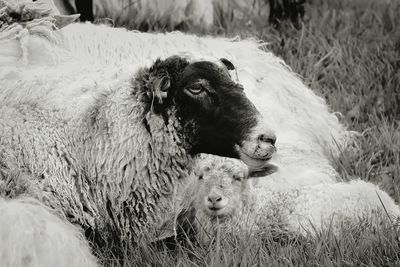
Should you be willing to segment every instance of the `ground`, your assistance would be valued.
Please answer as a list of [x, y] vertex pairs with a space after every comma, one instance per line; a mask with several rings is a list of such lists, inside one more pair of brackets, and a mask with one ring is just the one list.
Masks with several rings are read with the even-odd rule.
[[[341, 121], [350, 129], [361, 133], [355, 145], [344, 151], [340, 157], [334, 164], [344, 181], [356, 177], [379, 184], [385, 190], [398, 201], [400, 200], [400, 25], [400, 1], [336, 0], [315, 0], [307, 2], [304, 24], [298, 29], [288, 24], [275, 29], [267, 25], [267, 18], [255, 17], [239, 21], [226, 18], [218, 18], [220, 22], [213, 30], [214, 35], [253, 37], [268, 42], [266, 48], [284, 59], [289, 66], [304, 79], [305, 83], [317, 93], [325, 98], [332, 111], [337, 111]], [[146, 246], [140, 246], [134, 251], [128, 251], [124, 257], [123, 266], [377, 266], [400, 266], [400, 254], [399, 233], [392, 225], [379, 226], [377, 231], [365, 231], [362, 226], [344, 229], [342, 236], [336, 237], [328, 232], [314, 238], [306, 239], [293, 237], [285, 240], [273, 236], [268, 232], [252, 237], [245, 234], [239, 237], [227, 237], [211, 247], [191, 246], [179, 247], [173, 250], [159, 250]], [[118, 266], [120, 263], [108, 255], [99, 257], [107, 264]]]

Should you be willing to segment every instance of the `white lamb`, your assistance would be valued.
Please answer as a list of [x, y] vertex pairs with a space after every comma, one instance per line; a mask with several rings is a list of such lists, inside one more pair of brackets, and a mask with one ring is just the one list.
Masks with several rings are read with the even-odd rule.
[[186, 199], [182, 200], [183, 210], [195, 209], [194, 221], [188, 220], [188, 223], [195, 227], [197, 233], [196, 237], [201, 243], [206, 244], [215, 238], [218, 232], [227, 233], [242, 230], [252, 231], [251, 226], [246, 226], [254, 224], [252, 215], [257, 216], [253, 213], [254, 200], [252, 194], [251, 184], [246, 180], [252, 177], [257, 177], [269, 174], [272, 170], [261, 173], [251, 173], [244, 163], [238, 160], [229, 158], [218, 157], [207, 155], [203, 155], [196, 160], [195, 175], [187, 187]]
[[[315, 236], [318, 232], [330, 230], [337, 235], [343, 228], [356, 226], [375, 227], [383, 223], [393, 223], [400, 218], [400, 208], [388, 194], [372, 184], [361, 180], [356, 180], [346, 183], [322, 184], [305, 186], [294, 189], [283, 189], [281, 185], [270, 181], [261, 187], [256, 179], [250, 179], [254, 174], [250, 173], [247, 166], [238, 160], [208, 155], [199, 160], [197, 174], [199, 178], [195, 185], [188, 188], [189, 195], [195, 195], [194, 205], [196, 212], [196, 218], [194, 223], [198, 231], [198, 237], [201, 242], [206, 243], [216, 237], [217, 229], [223, 234], [241, 231], [246, 231], [252, 233], [259, 231], [273, 231], [292, 235]], [[259, 179], [268, 179], [267, 176]]]

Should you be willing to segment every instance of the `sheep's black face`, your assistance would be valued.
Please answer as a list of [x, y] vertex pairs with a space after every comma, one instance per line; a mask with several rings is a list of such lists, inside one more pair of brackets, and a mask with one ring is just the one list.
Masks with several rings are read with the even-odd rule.
[[193, 154], [200, 153], [208, 153], [228, 157], [241, 158], [248, 166], [256, 167], [265, 166], [265, 162], [270, 159], [275, 150], [275, 136], [263, 125], [258, 111], [245, 95], [243, 87], [231, 79], [227, 68], [232, 68], [231, 62], [225, 68], [211, 62], [202, 61], [189, 64], [186, 60], [176, 57], [172, 57], [164, 61], [159, 61], [157, 67], [160, 79], [154, 83], [160, 88], [154, 91], [157, 98], [157, 109], [162, 112], [172, 106], [176, 109], [178, 118], [183, 129], [182, 135], [187, 141], [189, 151]]
[[192, 142], [193, 145], [191, 149], [193, 153], [208, 153], [231, 157], [239, 157], [238, 153], [235, 146], [244, 140], [252, 128], [257, 125], [258, 112], [254, 106], [247, 98], [244, 93], [242, 86], [232, 81], [227, 71], [210, 62], [204, 61], [194, 63], [186, 67], [177, 85], [177, 89], [175, 97], [179, 113], [183, 123], [186, 127], [186, 134], [193, 133]]

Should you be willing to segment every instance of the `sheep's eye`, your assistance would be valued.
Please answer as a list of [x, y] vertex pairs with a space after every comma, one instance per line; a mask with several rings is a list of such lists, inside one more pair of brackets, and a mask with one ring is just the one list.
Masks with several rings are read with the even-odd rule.
[[198, 176], [198, 180], [203, 180], [204, 176], [203, 178], [203, 174], [202, 174]]
[[236, 181], [242, 181], [244, 177], [241, 175], [233, 175], [233, 179]]
[[192, 94], [194, 95], [198, 95], [204, 91], [204, 89], [202, 85], [198, 83], [192, 85], [188, 87], [187, 86], [187, 91]]
[[233, 180], [236, 181], [243, 182], [241, 181], [245, 180], [245, 176], [246, 177], [244, 173], [237, 173], [233, 175]]

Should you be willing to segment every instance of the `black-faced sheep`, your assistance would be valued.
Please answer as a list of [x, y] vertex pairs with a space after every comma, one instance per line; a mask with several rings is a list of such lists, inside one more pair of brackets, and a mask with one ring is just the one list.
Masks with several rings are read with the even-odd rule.
[[[71, 222], [79, 223], [87, 232], [93, 232], [110, 243], [133, 243], [145, 232], [152, 232], [171, 210], [174, 195], [190, 171], [192, 162], [191, 157], [200, 152], [214, 153], [222, 156], [241, 157], [255, 169], [269, 166], [267, 162], [275, 151], [273, 133], [260, 125], [260, 114], [244, 94], [243, 87], [231, 79], [226, 68], [207, 61], [190, 62], [183, 58], [175, 56], [162, 60], [157, 60], [151, 67], [138, 70], [131, 81], [122, 80], [107, 90], [100, 90], [91, 95], [93, 100], [82, 103], [80, 109], [70, 111], [61, 104], [47, 103], [41, 87], [32, 89], [22, 80], [15, 81], [12, 91], [2, 90], [0, 113], [0, 156], [4, 161], [2, 165], [31, 174], [44, 194], [34, 196], [53, 209], [62, 211]], [[58, 91], [56, 87], [46, 93]], [[26, 95], [22, 101], [20, 95]], [[114, 79], [119, 80], [118, 74]]]
[[[253, 168], [263, 167], [263, 160], [268, 160], [276, 149], [267, 137], [271, 133], [265, 132], [254, 133], [259, 123], [259, 113], [245, 96], [242, 87], [231, 80], [226, 70], [210, 62], [204, 61], [190, 63], [181, 57], [172, 57], [162, 61], [158, 60], [149, 68], [139, 70], [131, 84], [121, 84], [105, 94], [97, 96], [97, 100], [76, 118], [66, 118], [63, 110], [50, 109], [37, 100], [15, 103], [6, 102], [0, 109], [0, 137], [1, 153], [8, 163], [41, 178], [40, 184], [51, 188], [52, 196], [48, 206], [65, 211], [70, 219], [86, 227], [102, 231], [107, 228], [123, 240], [135, 239], [146, 228], [157, 223], [168, 208], [176, 186], [184, 180], [190, 170], [192, 156], [201, 152], [213, 153], [224, 156], [241, 157], [244, 152]], [[17, 86], [16, 91], [25, 89]]]
[[[274, 129], [279, 138], [275, 145], [278, 151], [274, 159], [280, 170], [269, 177], [281, 182], [283, 186], [298, 186], [322, 182], [329, 183], [336, 181], [336, 174], [328, 159], [336, 156], [347, 141], [348, 133], [328, 109], [324, 101], [307, 88], [285, 64], [271, 53], [263, 51], [258, 42], [186, 35], [180, 33], [158, 34], [141, 33], [91, 24], [71, 24], [58, 31], [57, 19], [54, 15], [14, 24], [10, 19], [0, 30], [0, 153], [2, 174], [23, 172], [29, 181], [36, 181], [32, 192], [39, 192], [36, 198], [46, 205], [62, 212], [70, 221], [82, 224], [89, 230], [104, 229], [101, 236], [126, 240], [138, 234], [129, 227], [142, 226], [156, 231], [164, 216], [169, 217], [168, 212], [175, 203], [169, 203], [186, 183], [185, 179], [176, 179], [173, 186], [169, 178], [186, 177], [190, 168], [191, 154], [203, 151], [230, 156], [240, 156], [255, 171], [269, 166], [264, 163], [274, 150], [274, 135], [268, 128]], [[263, 115], [263, 119], [241, 120], [244, 115], [239, 109], [253, 109], [248, 102], [236, 101], [240, 106], [217, 110], [223, 113], [195, 112], [195, 108], [207, 109], [209, 102], [200, 100], [208, 86], [205, 80], [219, 77], [229, 81], [236, 88], [230, 97], [244, 97], [239, 85], [232, 82], [220, 58], [227, 58], [232, 62], [237, 73], [233, 77], [242, 83], [245, 93]], [[191, 94], [185, 88], [175, 91], [176, 77], [161, 78], [180, 63], [185, 70], [180, 74], [189, 77], [192, 70], [213, 69], [212, 77], [196, 82], [189, 78], [185, 82], [195, 85]], [[181, 110], [186, 109], [204, 125], [213, 121], [218, 129], [207, 126], [199, 132], [198, 143], [185, 146], [188, 137], [193, 135], [194, 123], [182, 123], [190, 119], [186, 116], [179, 117], [179, 109], [175, 109], [175, 100], [184, 101]], [[234, 130], [235, 126], [247, 128], [258, 121], [259, 125], [245, 139], [258, 140], [261, 146], [246, 141], [233, 148], [229, 145], [242, 138], [246, 132]], [[139, 84], [148, 84], [155, 92], [135, 90]], [[198, 105], [188, 105], [187, 92], [192, 95]], [[130, 220], [131, 216], [146, 216], [143, 220]], [[219, 103], [224, 107], [230, 107], [225, 98]], [[229, 135], [223, 138], [210, 138], [222, 133]], [[158, 154], [161, 147], [168, 157]], [[144, 193], [143, 188], [151, 188], [155, 190]], [[150, 136], [149, 130], [161, 132]], [[169, 80], [171, 92], [162, 90], [168, 87]], [[145, 105], [134, 105], [144, 100]], [[211, 114], [214, 120], [205, 120]], [[171, 140], [180, 146], [171, 146]], [[7, 13], [8, 7], [0, 11]], [[181, 57], [169, 58], [173, 54]], [[218, 114], [229, 114], [219, 118]]]

